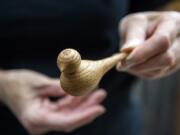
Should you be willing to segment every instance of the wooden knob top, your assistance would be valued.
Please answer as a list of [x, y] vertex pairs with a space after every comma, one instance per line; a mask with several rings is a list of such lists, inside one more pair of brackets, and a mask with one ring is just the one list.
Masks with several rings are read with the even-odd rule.
[[57, 62], [59, 68], [61, 72], [72, 73], [76, 71], [76, 70], [80, 65], [81, 61], [81, 57], [80, 55], [76, 50], [72, 49], [68, 48], [70, 49], [66, 49], [61, 52], [58, 57]]

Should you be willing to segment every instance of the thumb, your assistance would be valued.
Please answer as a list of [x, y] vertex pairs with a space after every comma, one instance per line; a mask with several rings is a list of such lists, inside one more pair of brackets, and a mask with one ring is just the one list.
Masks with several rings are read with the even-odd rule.
[[59, 79], [50, 79], [48, 83], [45, 85], [41, 86], [38, 88], [40, 91], [40, 95], [45, 96], [62, 96], [66, 95], [66, 94], [62, 88], [61, 88]]

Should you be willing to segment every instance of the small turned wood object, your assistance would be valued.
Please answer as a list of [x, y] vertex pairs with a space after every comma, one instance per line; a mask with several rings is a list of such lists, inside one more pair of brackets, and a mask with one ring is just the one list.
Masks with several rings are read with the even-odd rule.
[[61, 72], [60, 79], [61, 87], [68, 93], [74, 96], [79, 96], [87, 94], [91, 91], [95, 89], [99, 83], [104, 74], [112, 68], [120, 61], [126, 58], [127, 57], [127, 53], [119, 53], [107, 58], [95, 61], [89, 60], [81, 60], [81, 56], [80, 55], [76, 50], [72, 49], [66, 49], [59, 53], [57, 60], [57, 64]]

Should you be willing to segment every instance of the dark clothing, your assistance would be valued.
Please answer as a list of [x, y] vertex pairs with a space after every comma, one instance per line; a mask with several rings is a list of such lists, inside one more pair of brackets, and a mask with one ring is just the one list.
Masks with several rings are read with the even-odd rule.
[[[2, 0], [0, 3], [0, 39], [1, 49], [0, 55], [1, 67], [8, 69], [11, 68], [26, 68], [31, 69], [45, 73], [51, 76], [57, 77], [60, 75], [56, 65], [56, 59], [59, 52], [65, 48], [75, 48], [82, 54], [82, 58], [91, 59], [97, 59], [109, 56], [118, 51], [119, 45], [118, 46], [119, 41], [117, 31], [117, 26], [120, 19], [130, 11], [136, 11], [136, 9], [140, 4], [133, 6], [131, 2], [127, 0], [78, 0], [30, 0], [26, 1], [22, 0]], [[138, 106], [134, 105], [130, 98], [130, 87], [134, 81], [134, 77], [124, 73], [119, 73], [113, 70], [106, 74], [100, 84], [100, 87], [105, 88], [108, 92], [108, 97], [103, 103], [107, 109], [107, 113], [99, 118], [93, 123], [81, 128], [70, 134], [75, 135], [140, 135], [140, 114]], [[5, 135], [9, 135], [13, 133], [20, 135], [25, 135], [26, 133], [12, 114], [6, 109], [0, 109], [0, 134]], [[156, 6], [152, 5], [155, 7], [160, 4], [156, 2]], [[150, 0], [148, 4], [152, 4]]]

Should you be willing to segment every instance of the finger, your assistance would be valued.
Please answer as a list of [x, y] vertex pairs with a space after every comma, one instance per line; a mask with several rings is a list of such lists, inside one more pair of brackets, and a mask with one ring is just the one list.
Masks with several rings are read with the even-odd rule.
[[[141, 63], [145, 61], [151, 57], [152, 57], [163, 51], [167, 50], [170, 46], [174, 40], [177, 36], [179, 31], [179, 26], [176, 25], [177, 23], [176, 19], [172, 18], [173, 19], [169, 18], [161, 17], [161, 19], [158, 19], [159, 24], [157, 23], [158, 25], [152, 37], [145, 42], [144, 43], [144, 44], [136, 48], [130, 55], [127, 59], [127, 63], [133, 65], [133, 64], [137, 64]], [[133, 57], [135, 58], [132, 58]]]
[[178, 26], [176, 25], [176, 21], [174, 19], [168, 18], [163, 20], [162, 21], [158, 26], [154, 34], [155, 35], [162, 35], [162, 34], [167, 37], [168, 40], [172, 43], [173, 43], [177, 36], [179, 32], [179, 28], [177, 27], [180, 27], [180, 26]]
[[87, 101], [82, 102], [78, 107], [77, 105], [78, 108], [76, 109], [84, 110], [84, 109], [89, 107], [100, 103], [104, 100], [107, 95], [106, 91], [102, 89], [103, 90], [99, 90], [97, 91], [92, 93], [86, 100]]
[[55, 96], [55, 97], [67, 95], [66, 94], [62, 89], [60, 86], [60, 84], [59, 80], [51, 79], [53, 80], [49, 80], [49, 82], [45, 85], [39, 87], [36, 89], [39, 89], [39, 95], [44, 96], [48, 96], [46, 97], [51, 96]]
[[127, 17], [121, 22], [120, 29], [120, 33], [121, 35], [124, 39], [125, 40], [123, 44], [124, 44], [121, 50], [121, 51], [125, 51], [125, 52], [133, 49], [138, 45], [140, 45], [144, 41], [146, 37], [146, 33], [148, 21], [145, 15], [141, 14], [136, 14], [138, 15], [131, 15]]
[[73, 109], [73, 108], [77, 108], [81, 106], [80, 105], [87, 102], [88, 99], [89, 101], [89, 99], [94, 97], [94, 99], [96, 99], [101, 100], [105, 98], [106, 94], [107, 93], [103, 90], [98, 90], [94, 91], [95, 92], [89, 94], [85, 96], [73, 97], [75, 96], [69, 96], [59, 101], [59, 105], [58, 103], [59, 109], [66, 107], [69, 107]]
[[154, 70], [150, 72], [147, 72], [143, 73], [143, 77], [149, 79], [156, 79], [166, 76], [169, 69], [168, 67], [164, 68], [158, 70]]
[[95, 119], [97, 117], [101, 115], [105, 112], [105, 108], [103, 106], [97, 105], [96, 106], [90, 107], [82, 111], [76, 112], [59, 112], [51, 114], [51, 113], [46, 117], [45, 122], [44, 122], [47, 129], [49, 129], [59, 131], [64, 131], [69, 132], [84, 125], [89, 123]]
[[160, 19], [154, 19], [156, 20], [151, 20], [153, 21], [149, 22], [147, 30], [147, 38], [145, 39], [149, 39], [154, 33], [157, 28], [159, 23], [160, 23]]
[[161, 53], [162, 52], [163, 52], [170, 48], [170, 47], [172, 43], [176, 38], [178, 35], [178, 31], [175, 29], [178, 29], [176, 25], [175, 21], [167, 20], [163, 20], [158, 26], [153, 36], [148, 40], [141, 46], [137, 47], [130, 55], [127, 59], [126, 64], [125, 63], [126, 68], [142, 63], [146, 61], [152, 57]]
[[160, 76], [160, 74], [162, 71], [162, 69], [156, 69], [158, 70], [154, 70], [149, 72], [141, 73], [141, 78], [148, 79], [156, 79], [159, 74]]
[[[179, 65], [177, 61], [178, 61], [179, 57], [178, 58], [179, 50], [179, 46], [178, 48], [179, 44], [180, 38], [177, 38], [171, 47], [168, 51], [169, 52], [163, 53], [163, 55], [162, 56], [164, 60], [160, 60], [160, 61], [162, 65], [167, 64], [167, 65], [171, 65], [166, 71], [166, 67], [163, 67], [163, 69], [165, 68], [164, 72], [163, 70], [162, 72], [162, 68], [158, 69], [152, 69], [148, 71], [149, 70], [145, 71], [141, 70], [142, 69], [145, 67], [140, 67], [140, 68], [136, 70], [131, 68], [127, 70], [127, 72], [136, 76], [138, 76], [142, 78], [149, 78], [153, 79], [158, 78], [164, 76], [166, 76], [174, 72], [178, 69]], [[119, 65], [122, 72], [122, 65]], [[153, 62], [151, 63], [155, 63], [157, 62]], [[163, 63], [162, 61], [164, 61], [164, 64]], [[164, 75], [161, 74], [163, 73]], [[159, 59], [158, 57], [157, 59]], [[170, 52], [172, 53], [169, 53]]]
[[180, 62], [179, 64], [180, 58], [180, 54], [179, 56], [180, 49], [179, 45], [180, 47], [180, 34], [179, 36], [174, 42], [171, 48], [170, 49], [171, 52], [173, 52], [175, 58], [176, 58], [174, 66], [173, 65], [172, 70], [173, 68], [178, 69], [176, 68], [180, 67]]
[[146, 33], [146, 39], [147, 39], [152, 35], [156, 28], [159, 23], [159, 19], [158, 18], [160, 17], [161, 13], [160, 12], [156, 12], [152, 11], [154, 12], [150, 11], [152, 12], [145, 12], [143, 13], [146, 17], [148, 21]]
[[141, 45], [135, 48], [133, 51], [127, 58], [124, 65], [124, 68], [129, 68], [136, 65], [140, 64], [146, 61], [152, 57], [153, 57], [160, 54], [164, 52], [169, 48], [170, 44], [169, 40], [166, 36], [162, 35], [153, 35], [151, 38], [146, 41]]
[[147, 72], [138, 72], [134, 70], [129, 70], [125, 72], [128, 72], [130, 74], [134, 75], [143, 79], [153, 79], [156, 75], [160, 73], [161, 69], [156, 69], [158, 70], [154, 70]]
[[88, 124], [94, 120], [94, 119], [98, 117], [104, 113], [105, 113], [105, 108], [103, 106], [98, 105], [94, 106], [93, 106], [89, 108], [84, 111], [82, 111], [78, 113], [75, 115], [70, 115], [72, 116], [68, 118], [70, 119], [65, 121], [69, 121], [66, 123], [68, 124], [64, 126], [66, 127], [65, 130], [67, 132], [69, 132], [74, 130], [80, 127]]
[[159, 68], [161, 69], [156, 68], [158, 69], [153, 69], [149, 71], [143, 72], [129, 69], [127, 72], [133, 75], [137, 76], [141, 78], [148, 79], [155, 79], [163, 77], [168, 75], [170, 73], [168, 73], [170, 69], [169, 67], [165, 67], [163, 68]]
[[[147, 61], [141, 64], [131, 67], [130, 70], [133, 70], [137, 72], [148, 72], [154, 70], [161, 69], [166, 67], [170, 67], [174, 65], [175, 63], [175, 58], [173, 54], [169, 51], [167, 52], [166, 52], [154, 57]], [[122, 67], [120, 64], [121, 67], [117, 68], [119, 69], [123, 68]]]

